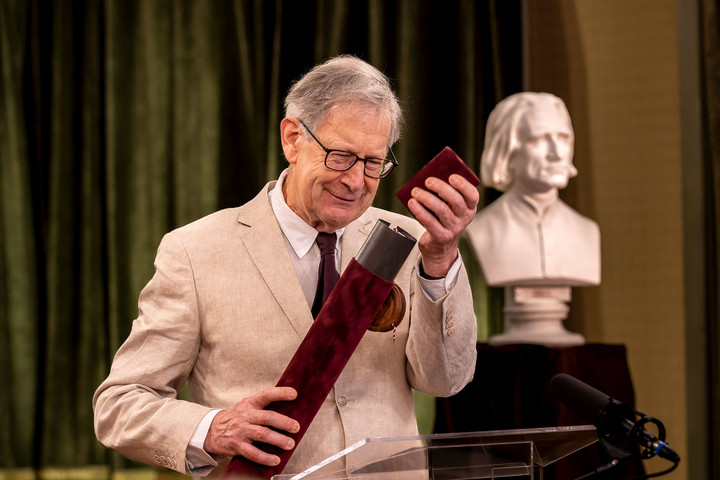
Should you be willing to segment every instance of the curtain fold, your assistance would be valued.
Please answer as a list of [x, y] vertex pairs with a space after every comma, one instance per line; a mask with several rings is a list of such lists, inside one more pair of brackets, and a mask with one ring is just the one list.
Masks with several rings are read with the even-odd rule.
[[703, 73], [701, 97], [703, 101], [704, 152], [703, 171], [705, 198], [705, 216], [706, 246], [704, 254], [706, 261], [705, 281], [706, 281], [705, 330], [707, 341], [707, 377], [709, 411], [703, 413], [708, 421], [707, 451], [709, 455], [708, 473], [715, 479], [720, 478], [720, 457], [716, 453], [720, 447], [720, 413], [716, 407], [720, 402], [720, 10], [715, 0], [700, 0], [701, 40], [702, 49], [700, 59]]
[[[278, 136], [284, 96], [292, 82], [317, 63], [339, 53], [351, 53], [367, 60], [391, 76], [407, 113], [407, 126], [397, 148], [400, 167], [380, 186], [375, 205], [404, 212], [393, 192], [448, 144], [476, 171], [479, 165], [485, 118], [499, 99], [520, 89], [518, 0], [500, 9], [495, 1], [453, 0], [440, 4], [426, 0], [311, 2], [248, 0], [80, 0], [70, 3], [59, 0], [4, 0], [0, 6], [0, 382], [11, 387], [0, 390], [0, 478], [121, 478], [123, 469], [134, 465], [99, 446], [93, 433], [91, 399], [137, 315], [137, 295], [152, 275], [154, 256], [162, 234], [214, 211], [246, 202], [285, 167]], [[516, 45], [493, 34], [501, 25], [515, 31]], [[481, 321], [487, 333], [492, 309], [481, 306]]]
[[0, 431], [0, 453], [4, 465], [15, 467], [32, 464], [34, 460], [34, 441], [38, 427], [36, 416], [38, 392], [39, 355], [43, 348], [37, 322], [40, 315], [39, 265], [35, 232], [36, 228], [33, 212], [32, 167], [28, 162], [28, 135], [23, 101], [26, 87], [24, 73], [27, 62], [26, 56], [29, 12], [23, 0], [16, 0], [0, 4], [0, 135], [0, 276], [0, 382], [9, 386], [0, 397], [0, 423], [4, 426]]

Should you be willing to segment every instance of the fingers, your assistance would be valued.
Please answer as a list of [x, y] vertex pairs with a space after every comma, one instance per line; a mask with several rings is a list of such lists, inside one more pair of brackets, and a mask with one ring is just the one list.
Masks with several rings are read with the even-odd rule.
[[[286, 416], [271, 410], [264, 410], [268, 405], [274, 402], [281, 401], [291, 401], [297, 398], [297, 391], [290, 387], [273, 387], [267, 388], [248, 398], [248, 402], [256, 409], [251, 410], [248, 415], [248, 421], [252, 424], [272, 427], [279, 430], [294, 433], [298, 432], [300, 428], [298, 422]], [[255, 438], [258, 440], [274, 444], [273, 442]], [[282, 445], [276, 445], [282, 448]]]
[[442, 277], [447, 273], [458, 256], [457, 249], [461, 235], [474, 217], [479, 199], [478, 189], [460, 175], [453, 174], [449, 177], [448, 182], [432, 177], [428, 178], [425, 183], [425, 188], [415, 188], [412, 192], [412, 197], [408, 203], [408, 207], [419, 222], [425, 227], [426, 231], [419, 240], [418, 246], [422, 255], [423, 268], [426, 274], [432, 277]]
[[290, 387], [270, 387], [262, 390], [247, 399], [256, 407], [260, 409], [264, 408], [271, 403], [277, 401], [290, 401], [297, 398], [297, 391]]
[[449, 177], [447, 183], [439, 179], [432, 177], [428, 178], [425, 183], [425, 187], [439, 196], [446, 204], [450, 206], [455, 213], [459, 215], [463, 214], [467, 210], [472, 210], [476, 209], [479, 199], [479, 193], [476, 187], [460, 175], [454, 174]]
[[297, 393], [294, 389], [287, 387], [270, 387], [242, 400], [229, 409], [221, 411], [214, 418], [209, 429], [204, 445], [206, 452], [226, 456], [240, 455], [260, 464], [272, 466], [277, 465], [280, 461], [279, 457], [268, 453], [257, 447], [253, 442], [259, 442], [275, 446], [282, 449], [287, 450], [294, 448], [295, 444], [294, 440], [282, 432], [297, 433], [300, 429], [299, 423], [293, 419], [274, 411], [264, 409], [270, 404], [277, 401], [291, 401], [297, 397]]
[[265, 409], [269, 404], [279, 401], [290, 401], [297, 398], [297, 392], [291, 387], [271, 387], [262, 390], [254, 395], [236, 404], [231, 410], [236, 410], [244, 417], [249, 425], [262, 427], [253, 429], [253, 440], [269, 443], [285, 449], [293, 448], [280, 444], [287, 441], [287, 437], [280, 438], [272, 433], [278, 433], [264, 427], [271, 427], [278, 430], [296, 434], [301, 427], [297, 421], [274, 411]]
[[[254, 409], [249, 411], [245, 414], [247, 423], [252, 426], [271, 427], [278, 430], [293, 433], [298, 433], [300, 427], [298, 422], [286, 416], [271, 410], [260, 410]], [[271, 441], [268, 441], [260, 437], [265, 435], [264, 430], [262, 432], [254, 436], [253, 440], [257, 440], [275, 444]], [[281, 444], [276, 446], [284, 448]]]
[[260, 464], [272, 466], [276, 465], [280, 463], [280, 458], [276, 455], [268, 453], [259, 448], [254, 442], [259, 442], [275, 446], [282, 449], [287, 450], [294, 448], [295, 444], [294, 440], [272, 429], [255, 425], [254, 427], [250, 427], [248, 441], [241, 442], [236, 454]]
[[421, 224], [435, 236], [439, 242], [444, 242], [460, 234], [472, 220], [475, 214], [479, 200], [479, 192], [473, 185], [460, 175], [452, 174], [447, 183], [435, 177], [431, 177], [426, 180], [425, 189], [415, 188], [412, 192], [412, 198], [408, 204], [408, 207]]
[[479, 202], [479, 192], [477, 188], [465, 178], [456, 174], [454, 174], [449, 177], [449, 182], [451, 186], [461, 193], [466, 202], [466, 206], [471, 210], [475, 210]]

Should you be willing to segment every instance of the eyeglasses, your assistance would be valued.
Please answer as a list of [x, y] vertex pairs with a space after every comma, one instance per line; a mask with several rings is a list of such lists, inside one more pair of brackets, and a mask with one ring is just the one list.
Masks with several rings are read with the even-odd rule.
[[327, 168], [336, 171], [344, 171], [348, 170], [359, 160], [364, 162], [364, 174], [369, 177], [379, 179], [387, 177], [392, 170], [398, 163], [391, 149], [388, 149], [390, 157], [382, 159], [380, 158], [362, 158], [357, 155], [350, 152], [339, 150], [326, 148], [301, 119], [299, 120], [302, 125], [319, 145], [326, 153], [324, 163]]

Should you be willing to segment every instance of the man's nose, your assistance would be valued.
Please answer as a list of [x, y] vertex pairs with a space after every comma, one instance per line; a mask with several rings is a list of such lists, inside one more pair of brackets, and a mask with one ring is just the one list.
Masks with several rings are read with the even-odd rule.
[[362, 187], [365, 181], [365, 177], [364, 170], [365, 165], [364, 161], [358, 159], [350, 168], [344, 172], [343, 178], [343, 182], [349, 187], [354, 190]]

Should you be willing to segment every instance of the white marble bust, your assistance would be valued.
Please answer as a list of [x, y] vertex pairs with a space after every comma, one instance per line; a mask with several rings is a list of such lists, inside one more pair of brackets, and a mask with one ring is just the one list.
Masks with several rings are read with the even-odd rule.
[[497, 286], [522, 285], [547, 286], [587, 286], [600, 284], [600, 235], [597, 223], [574, 210], [559, 198], [559, 192], [577, 172], [573, 164], [574, 134], [569, 114], [563, 100], [548, 93], [522, 92], [506, 98], [497, 105], [489, 116], [481, 165], [481, 176], [484, 185], [504, 192], [502, 196], [480, 211], [466, 230], [466, 234], [476, 254], [488, 285]]

